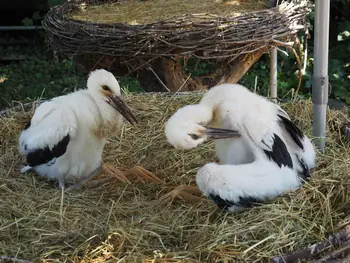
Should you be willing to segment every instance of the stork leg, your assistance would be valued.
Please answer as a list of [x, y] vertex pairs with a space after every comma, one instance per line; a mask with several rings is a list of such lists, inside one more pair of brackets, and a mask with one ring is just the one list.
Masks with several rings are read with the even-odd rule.
[[90, 180], [94, 177], [99, 175], [101, 174], [103, 170], [102, 166], [99, 166], [92, 172], [88, 175], [81, 178], [80, 178], [79, 182], [76, 183], [67, 188], [65, 192], [71, 192], [71, 191], [80, 189], [83, 185], [84, 184]]
[[204, 201], [208, 201], [210, 200], [201, 197], [201, 193], [200, 189], [194, 186], [181, 185], [176, 188], [168, 193], [164, 195], [160, 198], [160, 202], [164, 204], [164, 203], [168, 203], [173, 201], [175, 199], [185, 200], [190, 202], [193, 203], [198, 203]]
[[[88, 175], [83, 177], [76, 183], [67, 188], [65, 192], [69, 192], [71, 191], [80, 189], [84, 184], [88, 184], [89, 186], [93, 186], [100, 185], [107, 182], [112, 181], [117, 181], [125, 183], [131, 184], [131, 180], [136, 182], [140, 182], [145, 183], [145, 181], [150, 181], [156, 184], [166, 184], [162, 180], [149, 171], [140, 166], [135, 166], [130, 169], [126, 171], [122, 171], [117, 168], [104, 164], [97, 168], [91, 173]], [[104, 178], [98, 179], [92, 179], [98, 176], [103, 173], [105, 174]], [[62, 187], [60, 182], [60, 189]]]
[[119, 181], [125, 183], [131, 184], [131, 181], [136, 182], [140, 182], [144, 183], [147, 181], [149, 181], [155, 184], [166, 184], [162, 180], [149, 171], [144, 168], [140, 166], [135, 166], [130, 169], [126, 171], [122, 171], [115, 167], [113, 167], [109, 165], [104, 164], [103, 166], [103, 170], [107, 176], [107, 178], [104, 178], [96, 180], [89, 182], [89, 185], [95, 185], [104, 183], [108, 181], [114, 180]]
[[64, 197], [65, 187], [64, 180], [62, 179], [60, 180], [59, 181], [59, 187], [61, 190], [60, 208], [60, 229], [62, 229], [63, 225], [63, 211]]

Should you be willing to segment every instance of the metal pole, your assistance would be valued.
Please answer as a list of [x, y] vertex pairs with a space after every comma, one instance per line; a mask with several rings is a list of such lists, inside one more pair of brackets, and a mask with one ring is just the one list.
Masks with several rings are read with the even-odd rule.
[[41, 26], [0, 26], [0, 31], [4, 31], [21, 30], [41, 30], [44, 28]]
[[270, 96], [273, 102], [277, 103], [277, 48], [275, 47], [274, 46], [270, 52]]
[[[277, 103], [277, 48], [275, 47], [273, 47], [270, 52], [270, 96], [272, 101], [276, 103]], [[277, 4], [277, 0], [270, 0], [269, 3], [270, 8], [271, 8], [275, 7], [278, 3]]]
[[330, 0], [315, 0], [315, 7], [314, 44], [314, 64], [312, 86], [313, 116], [313, 135], [315, 138], [315, 145], [323, 152], [325, 147], [326, 125], [326, 112], [328, 100], [328, 60], [329, 38], [329, 32]]

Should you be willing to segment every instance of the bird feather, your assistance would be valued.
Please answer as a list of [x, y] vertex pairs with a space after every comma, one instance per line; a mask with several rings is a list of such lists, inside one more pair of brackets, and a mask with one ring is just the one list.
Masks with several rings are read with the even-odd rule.
[[76, 117], [68, 107], [66, 109], [63, 103], [58, 103], [61, 101], [55, 99], [48, 102], [45, 102], [38, 107], [30, 122], [30, 126], [22, 131], [19, 140], [19, 151], [26, 156], [31, 152], [40, 149], [48, 148], [51, 150], [63, 139], [69, 134], [70, 140], [76, 136], [77, 128], [77, 124]]

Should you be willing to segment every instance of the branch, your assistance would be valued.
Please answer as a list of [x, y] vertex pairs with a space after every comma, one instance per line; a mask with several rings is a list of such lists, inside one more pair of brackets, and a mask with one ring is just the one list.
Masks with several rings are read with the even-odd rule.
[[345, 246], [342, 247], [325, 256], [320, 259], [313, 262], [314, 263], [325, 263], [330, 261], [331, 260], [340, 259], [338, 258], [344, 257], [344, 253], [347, 254], [350, 252], [350, 242], [345, 243]]
[[348, 225], [339, 232], [331, 235], [325, 240], [314, 244], [304, 249], [294, 252], [279, 256], [276, 256], [270, 259], [269, 263], [295, 263], [301, 260], [305, 260], [310, 258], [316, 255], [332, 246], [342, 245], [350, 240], [350, 225]]

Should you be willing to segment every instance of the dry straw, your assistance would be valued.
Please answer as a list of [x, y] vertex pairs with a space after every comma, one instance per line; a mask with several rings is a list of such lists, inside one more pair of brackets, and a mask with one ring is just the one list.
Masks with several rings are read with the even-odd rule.
[[129, 1], [107, 2], [108, 3], [97, 5], [82, 5], [80, 9], [75, 10], [71, 15], [72, 19], [77, 20], [109, 24], [116, 23], [124, 23], [132, 25], [138, 25], [148, 24], [170, 19], [175, 17], [179, 17], [185, 14], [210, 14], [223, 17], [224, 16], [237, 16], [243, 13], [261, 10], [268, 8], [268, 1], [264, 0], [239, 0], [229, 1], [201, 0], [201, 2], [190, 0], [174, 0], [170, 1], [164, 0], [148, 0], [144, 1], [134, 0]]
[[[140, 95], [127, 95], [126, 100], [133, 107], [140, 122], [136, 128], [126, 124], [119, 136], [109, 140], [104, 153], [104, 161], [125, 170], [138, 163], [166, 181], [166, 186], [109, 183], [101, 186], [89, 187], [65, 195], [63, 228], [60, 228], [59, 206], [61, 194], [56, 185], [31, 174], [19, 175], [21, 160], [17, 151], [18, 134], [30, 117], [30, 113], [14, 112], [0, 119], [0, 172], [0, 255], [44, 262], [224, 262], [257, 262], [290, 251], [296, 251], [324, 238], [349, 223], [348, 213], [350, 200], [349, 185], [349, 142], [343, 140], [337, 132], [328, 132], [326, 153], [318, 153], [317, 167], [312, 173], [311, 181], [295, 192], [291, 192], [265, 205], [237, 214], [220, 213], [212, 203], [203, 203], [194, 206], [185, 202], [175, 202], [170, 205], [160, 205], [157, 201], [160, 196], [180, 184], [194, 184], [196, 169], [215, 158], [213, 145], [209, 143], [190, 151], [175, 150], [166, 142], [163, 131], [165, 120], [181, 106], [199, 101], [200, 95], [168, 96], [144, 94]], [[312, 112], [311, 101], [302, 101], [284, 106], [302, 129], [310, 135]], [[329, 120], [337, 119], [342, 114], [334, 111], [328, 111]]]

